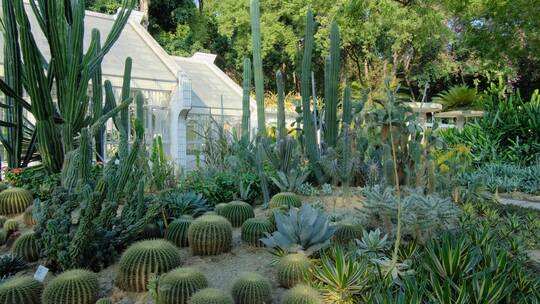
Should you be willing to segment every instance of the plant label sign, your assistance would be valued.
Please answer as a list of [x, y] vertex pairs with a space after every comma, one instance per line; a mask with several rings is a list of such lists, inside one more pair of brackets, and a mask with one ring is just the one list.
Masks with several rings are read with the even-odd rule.
[[39, 265], [34, 275], [34, 279], [40, 282], [43, 282], [45, 278], [48, 273], [49, 269], [47, 267], [40, 265]]

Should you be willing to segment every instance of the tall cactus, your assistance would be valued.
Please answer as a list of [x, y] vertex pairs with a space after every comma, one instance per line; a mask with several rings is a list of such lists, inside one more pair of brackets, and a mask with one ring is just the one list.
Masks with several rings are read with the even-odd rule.
[[287, 135], [285, 116], [285, 98], [284, 85], [283, 74], [280, 69], [276, 73], [277, 95], [277, 131], [279, 139], [284, 139]]
[[342, 119], [343, 127], [344, 128], [351, 125], [352, 119], [352, 96], [350, 87], [346, 86], [343, 93]]
[[340, 68], [340, 39], [339, 28], [336, 22], [334, 21], [331, 26], [330, 45], [330, 55], [325, 66], [325, 134], [325, 140], [328, 146], [335, 147], [337, 142], [338, 128], [337, 116], [338, 98], [338, 88]]
[[245, 58], [243, 65], [243, 94], [242, 117], [242, 126], [241, 124], [242, 132], [242, 139], [245, 143], [249, 142], [250, 136], [250, 120], [251, 116], [250, 103], [250, 96], [252, 84], [251, 78], [252, 80], [251, 62], [249, 58]]
[[259, 0], [251, 0], [251, 25], [252, 33], [253, 55], [253, 63], [255, 84], [257, 108], [258, 132], [258, 136], [262, 137], [266, 137], [265, 107], [264, 100], [264, 85], [262, 61], [261, 48], [260, 12], [260, 5]]
[[311, 112], [311, 75], [312, 59], [314, 40], [314, 29], [315, 27], [313, 14], [311, 10], [308, 10], [306, 18], [306, 26], [304, 42], [304, 52], [302, 65], [301, 80], [302, 109], [303, 119], [303, 130], [306, 152], [310, 162], [311, 168], [319, 182], [323, 183], [324, 176], [319, 164], [319, 153], [317, 148], [316, 131]]

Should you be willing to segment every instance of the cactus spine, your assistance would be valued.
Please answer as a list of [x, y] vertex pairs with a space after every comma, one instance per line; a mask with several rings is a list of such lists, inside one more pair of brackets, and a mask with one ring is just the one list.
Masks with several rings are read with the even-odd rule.
[[248, 243], [253, 246], [260, 247], [264, 244], [259, 240], [267, 235], [264, 233], [271, 233], [274, 231], [272, 223], [268, 219], [264, 218], [251, 218], [246, 220], [242, 226], [241, 231], [241, 236], [242, 240]]
[[186, 268], [177, 268], [159, 278], [159, 287], [158, 291], [159, 295], [159, 304], [186, 304], [191, 296], [198, 291], [207, 287], [208, 283], [206, 279], [202, 273], [192, 268]]
[[165, 233], [165, 239], [173, 243], [179, 247], [186, 247], [189, 245], [188, 238], [188, 231], [189, 227], [193, 221], [193, 217], [189, 216], [182, 216], [169, 224]]
[[244, 202], [240, 201], [232, 201], [226, 205], [223, 209], [221, 213], [222, 216], [229, 220], [233, 227], [240, 227], [246, 220], [255, 216], [252, 206]]
[[188, 237], [190, 246], [194, 255], [216, 255], [230, 250], [232, 241], [232, 224], [225, 218], [218, 215], [204, 215], [194, 220], [190, 226], [188, 232]]
[[250, 101], [250, 97], [252, 81], [250, 80], [252, 79], [251, 62], [249, 58], [245, 58], [243, 66], [243, 93], [242, 116], [242, 126], [241, 124], [242, 132], [242, 140], [246, 143], [248, 143], [250, 138], [250, 120], [251, 116]]
[[233, 286], [232, 293], [234, 300], [236, 304], [263, 304], [271, 302], [271, 285], [265, 278], [260, 275], [256, 273], [247, 273], [240, 276]]
[[33, 262], [39, 260], [39, 251], [34, 232], [30, 232], [25, 234], [24, 234], [17, 238], [13, 245], [12, 250], [13, 255], [19, 257], [23, 258], [26, 262]]
[[310, 259], [305, 255], [301, 253], [294, 254], [290, 254], [283, 257], [279, 260], [277, 267], [278, 277], [278, 281], [280, 285], [286, 288], [290, 288], [300, 282], [304, 281], [305, 276], [309, 273], [312, 263]]
[[23, 276], [21, 277], [14, 277], [0, 284], [0, 303], [5, 304], [41, 304], [41, 299], [40, 299], [43, 288], [42, 284], [31, 277], [27, 276]]
[[284, 139], [287, 135], [286, 125], [285, 108], [285, 91], [284, 86], [283, 73], [279, 69], [276, 73], [277, 95], [277, 127], [278, 139]]
[[79, 269], [75, 269], [62, 273], [48, 284], [44, 290], [42, 300], [44, 304], [72, 303], [73, 304], [92, 304], [96, 303], [99, 286], [97, 276], [95, 273], [88, 271]]
[[331, 26], [330, 43], [330, 55], [325, 66], [325, 125], [325, 139], [328, 146], [335, 147], [337, 142], [338, 128], [337, 116], [338, 98], [338, 88], [340, 68], [340, 39], [338, 24], [334, 21]]
[[261, 48], [260, 12], [260, 5], [259, 0], [251, 0], [250, 10], [251, 16], [252, 41], [253, 49], [253, 63], [255, 84], [257, 108], [258, 132], [258, 136], [262, 137], [266, 137], [265, 107], [264, 100], [264, 85], [262, 61]]
[[234, 304], [232, 297], [225, 292], [219, 289], [211, 288], [207, 288], [199, 291], [195, 293], [191, 299], [191, 304]]
[[126, 291], [142, 292], [147, 290], [148, 281], [152, 275], [164, 273], [181, 265], [181, 257], [177, 248], [171, 242], [160, 240], [147, 240], [138, 242], [129, 247], [122, 255], [119, 264], [118, 280], [117, 281], [120, 288]]

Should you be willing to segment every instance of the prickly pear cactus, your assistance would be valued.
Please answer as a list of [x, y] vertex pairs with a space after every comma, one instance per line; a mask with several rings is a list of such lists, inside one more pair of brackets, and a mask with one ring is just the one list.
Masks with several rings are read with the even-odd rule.
[[173, 243], [179, 247], [185, 247], [189, 246], [188, 235], [188, 231], [189, 227], [193, 221], [193, 217], [185, 215], [175, 220], [169, 224], [166, 230], [165, 235], [165, 239]]
[[96, 301], [99, 288], [97, 276], [95, 273], [86, 270], [78, 269], [63, 272], [49, 283], [44, 290], [42, 300], [44, 304], [57, 304], [61, 303], [84, 304], [94, 304]]
[[13, 255], [22, 258], [28, 262], [33, 262], [39, 260], [39, 251], [37, 243], [34, 232], [30, 232], [24, 234], [17, 238], [13, 244], [12, 251]]
[[199, 291], [195, 293], [191, 299], [191, 304], [234, 304], [232, 297], [224, 291], [219, 289], [211, 288], [207, 288]]
[[159, 304], [183, 304], [188, 303], [188, 299], [195, 293], [198, 291], [208, 287], [208, 283], [204, 275], [199, 271], [193, 268], [187, 267], [177, 268], [162, 276], [159, 280]]
[[284, 208], [297, 207], [297, 208], [301, 207], [302, 203], [299, 197], [295, 194], [291, 192], [282, 192], [277, 194], [272, 197], [269, 203], [269, 208], [273, 209], [274, 208]]
[[14, 187], [3, 191], [0, 194], [0, 215], [10, 215], [19, 214], [24, 212], [28, 206], [32, 204], [33, 200], [32, 194], [28, 190], [21, 188]]
[[232, 225], [226, 218], [216, 215], [204, 215], [194, 220], [190, 226], [188, 232], [188, 237], [190, 246], [194, 255], [216, 255], [230, 250], [232, 242]]
[[220, 214], [221, 215], [230, 221], [233, 227], [240, 227], [246, 220], [255, 216], [252, 206], [247, 203], [240, 201], [233, 201], [224, 206]]
[[290, 288], [299, 283], [303, 281], [305, 277], [309, 272], [312, 265], [311, 260], [305, 255], [301, 253], [297, 253], [293, 254], [290, 254], [283, 257], [279, 260], [277, 267], [278, 277], [278, 281], [280, 285], [286, 288]]
[[1, 284], [0, 285], [0, 303], [5, 304], [41, 304], [41, 294], [43, 290], [43, 285], [39, 282], [29, 276], [23, 276], [21, 277], [14, 277], [9, 279]]
[[248, 243], [253, 246], [260, 247], [264, 246], [260, 239], [266, 236], [265, 233], [272, 233], [274, 230], [274, 226], [268, 219], [264, 218], [251, 218], [246, 220], [242, 226], [241, 231], [241, 236], [242, 240]]
[[170, 242], [162, 240], [147, 240], [138, 242], [130, 246], [122, 255], [119, 264], [117, 283], [122, 290], [136, 292], [141, 292], [146, 291], [149, 280], [153, 275], [165, 273], [181, 265], [181, 257], [178, 249]]
[[323, 304], [323, 301], [318, 291], [311, 287], [306, 285], [300, 284], [291, 289], [284, 295], [282, 303], [285, 304]]
[[240, 276], [233, 286], [232, 293], [234, 300], [236, 304], [261, 304], [270, 303], [272, 299], [271, 298], [272, 291], [271, 286], [267, 279], [256, 273], [247, 273]]

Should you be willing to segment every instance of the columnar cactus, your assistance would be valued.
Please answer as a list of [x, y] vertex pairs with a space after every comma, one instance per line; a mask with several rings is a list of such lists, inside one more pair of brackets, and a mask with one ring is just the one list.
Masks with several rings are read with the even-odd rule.
[[278, 277], [278, 281], [280, 285], [286, 288], [290, 288], [297, 284], [297, 283], [302, 282], [312, 266], [311, 260], [305, 255], [301, 253], [297, 253], [295, 254], [290, 254], [283, 257], [279, 260], [277, 267]]
[[96, 301], [99, 288], [97, 276], [95, 273], [86, 270], [76, 269], [62, 273], [48, 284], [44, 290], [42, 300], [44, 304], [57, 304], [61, 303], [84, 304], [94, 304]]
[[221, 215], [230, 221], [233, 227], [240, 227], [246, 220], [255, 216], [252, 206], [247, 203], [240, 201], [232, 201], [222, 208]]
[[302, 203], [299, 197], [295, 194], [291, 192], [280, 192], [282, 193], [278, 193], [272, 197], [269, 204], [269, 208], [280, 208], [285, 207], [287, 208], [294, 207], [298, 208], [301, 207]]
[[246, 143], [248, 143], [250, 138], [250, 124], [251, 112], [250, 105], [251, 97], [250, 97], [252, 85], [252, 73], [251, 68], [252, 64], [249, 58], [245, 58], [243, 66], [243, 92], [242, 115], [242, 122], [241, 126], [242, 132], [242, 140]]
[[193, 255], [216, 255], [230, 250], [232, 242], [232, 224], [225, 218], [218, 215], [204, 215], [194, 220], [190, 226], [188, 232], [188, 239]]
[[271, 302], [271, 286], [267, 279], [256, 273], [248, 273], [240, 276], [233, 286], [232, 293], [234, 300], [236, 304], [263, 304]]
[[43, 288], [42, 284], [29, 276], [24, 276], [20, 277], [14, 277], [0, 284], [0, 303], [5, 304], [41, 304], [41, 299], [40, 299]]
[[169, 224], [166, 230], [165, 235], [165, 239], [173, 243], [179, 247], [185, 247], [189, 246], [188, 235], [188, 231], [189, 227], [193, 221], [193, 217], [185, 215], [175, 220]]
[[309, 286], [300, 284], [291, 289], [284, 295], [282, 303], [285, 304], [322, 304], [323, 300], [317, 290]]
[[34, 232], [31, 232], [24, 234], [17, 238], [13, 245], [12, 250], [13, 256], [17, 256], [22, 258], [28, 262], [33, 262], [39, 260], [39, 251], [37, 243]]
[[253, 246], [260, 247], [264, 246], [260, 239], [266, 236], [265, 233], [272, 233], [274, 230], [274, 226], [268, 219], [264, 218], [251, 218], [246, 220], [242, 226], [241, 231], [241, 236], [242, 240], [248, 243]]
[[32, 204], [33, 200], [32, 194], [27, 190], [22, 188], [18, 188], [14, 187], [1, 192], [0, 195], [0, 215], [10, 215], [19, 214], [25, 211], [28, 206]]
[[191, 304], [234, 304], [232, 297], [222, 290], [213, 288], [207, 288], [199, 291], [195, 293], [191, 299]]
[[255, 85], [257, 108], [258, 136], [262, 137], [266, 137], [265, 109], [264, 98], [264, 90], [263, 67], [262, 60], [261, 41], [260, 18], [260, 5], [259, 0], [251, 0], [250, 10], [252, 35], [253, 55], [253, 69]]
[[4, 222], [3, 228], [7, 233], [9, 235], [14, 232], [18, 230], [19, 226], [19, 223], [14, 219], [9, 219]]
[[339, 223], [333, 237], [333, 241], [338, 244], [343, 244], [343, 245], [347, 244], [356, 239], [362, 239], [362, 227], [359, 225], [351, 223]]
[[113, 303], [112, 299], [108, 298], [103, 298], [99, 299], [96, 303], [97, 304], [113, 304]]
[[280, 69], [276, 73], [277, 97], [277, 131], [279, 139], [284, 139], [287, 135], [286, 125], [285, 108], [285, 92], [284, 85], [283, 74]]
[[186, 304], [191, 296], [198, 291], [208, 287], [208, 283], [204, 275], [200, 272], [193, 268], [185, 267], [187, 268], [177, 268], [159, 278], [159, 304]]
[[144, 241], [140, 241], [130, 246], [122, 255], [119, 264], [119, 269], [117, 281], [118, 286], [123, 290], [127, 291], [140, 292], [146, 291], [149, 280], [152, 275], [165, 273], [181, 265], [181, 257], [177, 248], [170, 242], [162, 240], [148, 240]]
[[36, 221], [33, 216], [33, 207], [31, 204], [25, 211], [23, 215], [23, 218], [24, 222], [27, 226], [31, 226], [36, 225], [37, 222]]
[[223, 215], [220, 213], [224, 210], [222, 209], [228, 204], [226, 203], [219, 203], [215, 206], [214, 211], [219, 215]]

